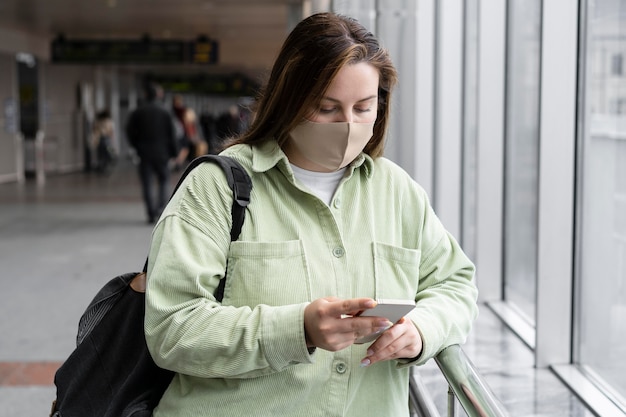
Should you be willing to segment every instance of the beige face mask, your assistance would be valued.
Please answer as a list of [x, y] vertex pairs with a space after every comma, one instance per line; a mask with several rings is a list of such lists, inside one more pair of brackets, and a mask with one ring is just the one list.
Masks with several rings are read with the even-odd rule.
[[347, 122], [327, 123], [317, 123], [309, 121], [304, 121], [291, 131], [290, 135], [292, 143], [304, 158], [331, 171], [335, 171], [346, 166], [360, 154], [373, 135], [374, 122], [368, 123], [351, 123]]

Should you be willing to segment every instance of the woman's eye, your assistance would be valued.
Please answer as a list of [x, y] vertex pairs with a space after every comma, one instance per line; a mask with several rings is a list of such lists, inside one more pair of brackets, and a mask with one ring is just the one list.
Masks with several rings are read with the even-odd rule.
[[[332, 106], [330, 107], [321, 107], [318, 109], [318, 113], [323, 115], [327, 115], [335, 113], [341, 109], [337, 106]], [[353, 107], [352, 110], [353, 113], [360, 114], [367, 113], [372, 111], [372, 106], [367, 105], [369, 106], [359, 107]]]

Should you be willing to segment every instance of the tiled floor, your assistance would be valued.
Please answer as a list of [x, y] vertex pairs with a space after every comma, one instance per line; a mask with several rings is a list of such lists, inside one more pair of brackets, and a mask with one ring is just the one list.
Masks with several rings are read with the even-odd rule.
[[[23, 184], [0, 184], [0, 267], [2, 282], [0, 299], [0, 417], [47, 416], [55, 393], [52, 378], [57, 366], [73, 349], [78, 318], [96, 291], [109, 279], [121, 273], [142, 269], [152, 228], [146, 224], [137, 178], [132, 166], [122, 165], [109, 177], [80, 173], [48, 177], [45, 185], [39, 188], [33, 180]], [[580, 401], [563, 386], [550, 370], [533, 368], [532, 352], [500, 322], [486, 306], [482, 306], [480, 316], [464, 350], [482, 374], [511, 416], [572, 417], [593, 416]], [[446, 415], [447, 386], [435, 363], [431, 361], [419, 370], [442, 415]]]
[[[533, 365], [533, 355], [531, 350], [507, 328], [487, 306], [482, 305], [480, 315], [468, 340], [462, 348], [484, 378], [495, 395], [501, 402], [510, 416], [523, 417], [587, 417], [594, 416], [574, 394], [570, 392], [549, 369], [536, 369]], [[431, 361], [420, 372], [432, 395], [442, 416], [446, 415], [446, 405], [447, 385], [435, 363]]]

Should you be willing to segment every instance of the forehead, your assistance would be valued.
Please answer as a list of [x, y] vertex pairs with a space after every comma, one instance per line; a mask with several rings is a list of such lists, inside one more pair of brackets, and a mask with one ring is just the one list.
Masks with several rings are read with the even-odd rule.
[[366, 62], [358, 62], [360, 63], [346, 65], [340, 69], [335, 77], [331, 82], [323, 98], [344, 101], [352, 100], [357, 101], [364, 98], [377, 95], [379, 83], [379, 73], [376, 67]]

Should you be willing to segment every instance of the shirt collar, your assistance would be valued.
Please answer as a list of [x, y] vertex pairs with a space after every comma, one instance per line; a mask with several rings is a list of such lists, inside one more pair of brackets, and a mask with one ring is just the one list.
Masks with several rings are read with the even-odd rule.
[[[288, 159], [275, 140], [268, 140], [257, 146], [252, 146], [252, 170], [255, 172], [264, 172], [269, 170], [275, 166], [282, 170], [286, 169], [291, 172]], [[374, 165], [373, 160], [369, 155], [362, 153], [349, 165], [348, 175], [352, 175], [355, 169], [363, 166], [364, 171], [367, 178], [371, 177]]]

